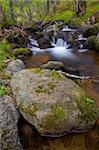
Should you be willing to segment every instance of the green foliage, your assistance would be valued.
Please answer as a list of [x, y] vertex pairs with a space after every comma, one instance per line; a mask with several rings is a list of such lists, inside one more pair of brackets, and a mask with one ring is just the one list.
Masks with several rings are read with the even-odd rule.
[[94, 104], [94, 102], [91, 98], [87, 98], [86, 97], [85, 102], [87, 105]]
[[57, 13], [53, 16], [53, 20], [64, 20], [65, 22], [69, 22], [73, 17], [75, 14], [75, 12], [68, 10], [66, 11], [65, 11], [62, 13]]
[[[87, 0], [87, 9], [85, 14], [84, 15], [79, 17], [75, 16], [75, 17], [72, 21], [71, 19], [71, 23], [72, 23], [77, 26], [80, 26], [81, 25], [83, 21], [87, 21], [85, 20], [92, 16], [92, 14], [98, 11], [99, 11], [99, 1], [97, 0]], [[94, 7], [93, 5], [94, 3]]]
[[[9, 9], [10, 9], [9, 5], [9, 1], [7, 0], [0, 0], [0, 5], [2, 6], [4, 18], [3, 19], [3, 26], [5, 26], [17, 23], [22, 24], [30, 23], [29, 21], [42, 19], [47, 20], [64, 20], [65, 22], [69, 22], [70, 20], [76, 25], [81, 25], [82, 22], [89, 17], [95, 12], [99, 10], [98, 0], [87, 0], [87, 10], [85, 14], [86, 15], [80, 16], [82, 17], [77, 17], [76, 14], [76, 8], [75, 1], [73, 0], [68, 0], [58, 1], [58, 2], [55, 9], [55, 15], [52, 6], [50, 6], [50, 12], [48, 16], [46, 16], [46, 1], [48, 0], [31, 0], [29, 1], [25, 0], [21, 0], [13, 1], [13, 10], [14, 18], [9, 17]], [[74, 20], [71, 18], [75, 17], [75, 19]]]
[[0, 96], [5, 96], [3, 95], [7, 94], [7, 88], [4, 86], [0, 85]]
[[64, 112], [63, 108], [57, 105], [56, 106], [52, 106], [51, 109], [52, 114], [51, 114], [47, 116], [46, 115], [46, 119], [44, 119], [42, 125], [40, 126], [43, 126], [49, 129], [51, 129], [55, 128], [60, 121], [64, 120], [65, 116], [65, 112]]
[[11, 57], [12, 55], [10, 51], [11, 49], [11, 45], [7, 42], [9, 41], [4, 40], [0, 42], [0, 70], [1, 70], [6, 66], [5, 61], [6, 59]]
[[14, 20], [9, 16], [4, 16], [3, 20], [2, 21], [1, 27], [4, 28], [9, 27], [7, 26], [14, 25], [16, 23], [15, 20]]

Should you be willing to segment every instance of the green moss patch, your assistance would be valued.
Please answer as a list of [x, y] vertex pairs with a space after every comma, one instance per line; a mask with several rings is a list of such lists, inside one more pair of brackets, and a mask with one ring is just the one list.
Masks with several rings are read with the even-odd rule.
[[59, 73], [55, 70], [53, 69], [50, 73], [50, 77], [52, 77], [54, 79], [62, 79], [62, 76], [59, 74], [61, 73]]
[[25, 107], [23, 103], [21, 101], [18, 105], [19, 110], [23, 112], [32, 116], [34, 116], [36, 111], [39, 109], [37, 104], [33, 104], [33, 105]]
[[83, 114], [84, 114], [84, 118], [87, 118], [88, 120], [91, 119], [89, 120], [96, 118], [97, 116], [97, 109], [95, 104], [93, 100], [86, 94], [85, 93], [80, 87], [78, 88], [77, 88], [74, 95], [75, 95], [74, 98], [75, 96], [75, 100], [77, 103], [78, 107]]
[[0, 86], [0, 96], [3, 96], [7, 94], [7, 88], [5, 86], [1, 85]]
[[63, 120], [65, 117], [65, 113], [63, 109], [59, 106], [53, 106], [52, 105], [51, 110], [52, 113], [43, 120], [41, 121], [43, 122], [41, 126], [45, 127], [49, 129], [53, 129], [54, 128], [57, 126], [58, 126], [59, 122]]
[[50, 94], [51, 90], [53, 90], [55, 86], [56, 85], [51, 82], [50, 82], [46, 85], [42, 85], [37, 87], [35, 90], [36, 93], [45, 93]]
[[13, 50], [15, 55], [16, 56], [21, 55], [30, 54], [31, 52], [31, 50], [27, 48], [17, 48]]
[[41, 74], [42, 73], [42, 69], [40, 68], [34, 68], [30, 70], [34, 71], [34, 73]]

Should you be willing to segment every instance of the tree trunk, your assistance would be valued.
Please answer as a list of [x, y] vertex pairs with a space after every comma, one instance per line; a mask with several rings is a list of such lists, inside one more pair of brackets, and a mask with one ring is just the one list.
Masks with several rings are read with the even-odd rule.
[[14, 20], [13, 7], [13, 0], [9, 0], [9, 11], [10, 17]]
[[87, 5], [86, 0], [76, 0], [76, 12], [78, 16], [80, 16], [84, 15], [86, 11], [86, 7]]
[[50, 0], [47, 0], [46, 3], [46, 15], [49, 15], [50, 9]]
[[3, 12], [1, 4], [0, 6], [0, 23], [2, 23], [3, 19]]

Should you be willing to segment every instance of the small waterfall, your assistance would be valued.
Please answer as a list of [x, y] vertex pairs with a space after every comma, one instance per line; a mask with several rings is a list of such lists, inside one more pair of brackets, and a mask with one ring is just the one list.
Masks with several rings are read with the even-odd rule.
[[65, 42], [62, 38], [58, 38], [56, 44], [57, 48], [59, 46], [63, 46], [64, 48], [64, 44]]
[[87, 49], [85, 49], [84, 46], [84, 42], [86, 41], [86, 37], [85, 39], [82, 34], [79, 34], [78, 38], [79, 44], [80, 47], [79, 52], [85, 52], [89, 50]]
[[77, 30], [73, 29], [72, 29], [68, 27], [68, 25], [64, 26], [64, 28], [60, 31], [65, 32], [73, 32]]
[[30, 39], [32, 46], [33, 44], [36, 48], [36, 45], [38, 47], [39, 46], [36, 40], [34, 39]]
[[81, 33], [79, 36], [78, 34], [78, 41], [86, 41], [86, 37], [85, 39]]

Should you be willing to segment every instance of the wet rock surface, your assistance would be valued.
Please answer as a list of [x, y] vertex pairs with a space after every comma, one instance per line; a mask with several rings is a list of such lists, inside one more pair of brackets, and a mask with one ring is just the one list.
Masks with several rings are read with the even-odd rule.
[[99, 23], [96, 24], [92, 26], [88, 27], [87, 28], [84, 32], [84, 34], [83, 32], [84, 37], [88, 38], [88, 37], [93, 35], [97, 35], [99, 31]]
[[44, 37], [37, 40], [37, 41], [39, 45], [39, 47], [43, 49], [44, 48], [51, 48], [51, 46], [52, 48], [51, 43], [47, 38]]
[[[24, 117], [28, 122], [35, 126], [39, 133], [43, 135], [55, 136], [59, 136], [61, 135], [65, 132], [77, 132], [86, 131], [91, 128], [93, 127], [97, 118], [97, 109], [93, 101], [89, 97], [78, 85], [61, 74], [53, 70], [54, 71], [52, 71], [45, 69], [35, 68], [37, 69], [29, 69], [21, 71], [13, 76], [11, 83], [13, 93], [16, 97], [17, 106]], [[17, 82], [20, 81], [22, 82]]]
[[19, 114], [14, 104], [14, 103], [13, 99], [9, 96], [5, 95], [5, 96], [0, 97], [0, 150], [21, 150], [23, 149], [19, 139], [18, 133], [18, 129], [17, 125], [19, 117]]

